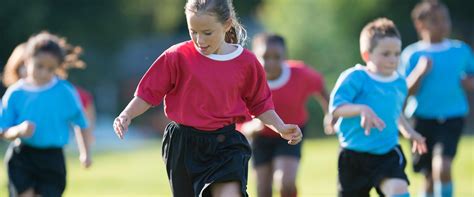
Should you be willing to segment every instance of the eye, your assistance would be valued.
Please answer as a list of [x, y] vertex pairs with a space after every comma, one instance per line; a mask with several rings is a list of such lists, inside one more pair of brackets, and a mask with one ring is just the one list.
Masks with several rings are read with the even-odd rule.
[[192, 35], [196, 35], [198, 33], [196, 32], [191, 30], [190, 32]]
[[204, 32], [204, 35], [208, 36], [212, 35], [212, 32]]

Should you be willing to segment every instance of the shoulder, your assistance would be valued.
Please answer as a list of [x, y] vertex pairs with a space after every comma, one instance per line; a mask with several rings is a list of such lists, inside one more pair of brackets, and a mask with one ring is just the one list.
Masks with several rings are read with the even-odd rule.
[[310, 66], [305, 63], [305, 62], [297, 60], [287, 60], [286, 63], [287, 65], [295, 75], [299, 75], [306, 76], [312, 78], [322, 78], [322, 74]]
[[362, 65], [358, 64], [345, 70], [340, 74], [339, 79], [353, 79], [353, 78], [357, 79], [366, 78], [367, 76], [367, 72], [366, 74], [365, 67]]
[[467, 52], [472, 53], [472, 50], [470, 46], [466, 43], [460, 40], [451, 39], [447, 40], [449, 41], [451, 48], [459, 49], [463, 51], [463, 52]]
[[168, 57], [177, 57], [181, 55], [185, 55], [185, 56], [193, 53], [196, 52], [193, 42], [191, 40], [187, 40], [189, 41], [186, 41], [173, 45], [167, 49], [163, 52], [163, 55], [165, 55]]
[[4, 94], [2, 100], [5, 101], [9, 100], [16, 95], [23, 91], [24, 81], [21, 79], [20, 79], [9, 87]]

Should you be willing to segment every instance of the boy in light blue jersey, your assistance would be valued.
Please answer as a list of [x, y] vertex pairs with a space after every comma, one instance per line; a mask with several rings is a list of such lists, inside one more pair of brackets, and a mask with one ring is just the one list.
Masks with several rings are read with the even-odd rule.
[[335, 128], [342, 148], [340, 153], [338, 162], [339, 196], [368, 196], [371, 189], [375, 187], [381, 196], [409, 196], [408, 188], [409, 181], [404, 171], [406, 161], [398, 141], [398, 129], [407, 138], [413, 141], [415, 151], [422, 153], [426, 150], [423, 137], [413, 130], [401, 114], [403, 104], [408, 93], [406, 82], [396, 71], [401, 47], [401, 42], [399, 33], [393, 22], [385, 18], [380, 18], [366, 25], [360, 35], [360, 45], [362, 58], [368, 64], [365, 66], [357, 65], [343, 72], [340, 76], [331, 94], [329, 109], [333, 116], [338, 119]]
[[410, 92], [414, 97], [417, 104], [414, 110], [415, 127], [427, 140], [428, 154], [422, 155], [414, 154], [414, 170], [425, 174], [425, 184], [423, 196], [451, 197], [453, 193], [453, 187], [451, 175], [451, 165], [457, 150], [457, 145], [460, 139], [468, 109], [466, 90], [474, 89], [474, 58], [471, 48], [461, 41], [453, 40], [447, 38], [451, 30], [451, 25], [448, 8], [443, 4], [438, 2], [430, 2], [426, 1], [417, 5], [412, 12], [412, 18], [421, 40], [405, 48], [402, 54], [401, 68], [405, 71]]
[[[63, 49], [59, 45], [61, 39], [48, 33], [44, 32], [30, 38], [26, 45], [25, 60], [26, 76], [9, 87], [2, 100], [0, 128], [1, 128], [0, 137], [13, 141], [7, 152], [5, 160], [6, 161], [9, 180], [9, 190], [10, 196], [61, 196], [66, 186], [66, 169], [63, 148], [68, 142], [71, 126], [79, 126], [83, 132], [87, 124], [77, 93], [74, 88], [69, 82], [60, 79], [54, 74], [65, 66], [65, 57]], [[76, 136], [80, 155], [80, 161], [84, 167], [89, 167], [91, 163], [88, 144], [88, 133], [76, 132]]]

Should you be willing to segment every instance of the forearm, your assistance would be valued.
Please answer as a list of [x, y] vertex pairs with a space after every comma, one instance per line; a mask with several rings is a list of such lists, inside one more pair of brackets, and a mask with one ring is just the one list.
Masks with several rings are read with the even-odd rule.
[[317, 100], [320, 105], [322, 109], [325, 114], [328, 113], [329, 97], [329, 96], [326, 90], [324, 89], [318, 94], [314, 94], [314, 98]]
[[407, 87], [408, 85], [409, 93], [410, 95], [414, 95], [418, 90], [420, 85], [421, 80], [424, 76], [423, 72], [420, 71], [416, 69], [406, 77]]
[[345, 104], [343, 105], [338, 107], [333, 111], [332, 116], [335, 117], [351, 117], [360, 115], [362, 111], [366, 108], [367, 108], [367, 105], [357, 104]]
[[408, 120], [402, 115], [400, 115], [399, 119], [398, 117], [397, 125], [400, 132], [404, 137], [404, 138], [409, 139], [412, 137], [414, 132], [415, 132], [408, 122]]
[[474, 75], [468, 75], [462, 80], [462, 84], [466, 92], [474, 92]]
[[285, 124], [274, 110], [268, 110], [257, 117], [261, 122], [271, 129], [278, 133], [283, 130]]
[[148, 109], [152, 106], [142, 99], [138, 97], [134, 97], [127, 106], [121, 113], [126, 115], [132, 119], [142, 114], [148, 110]]
[[77, 126], [75, 126], [74, 129], [76, 140], [79, 152], [82, 155], [89, 155], [90, 151], [90, 141], [92, 138], [90, 129], [81, 128]]
[[10, 141], [15, 139], [19, 137], [20, 136], [20, 132], [21, 132], [19, 128], [17, 127], [19, 126], [14, 126], [6, 129], [0, 134], [3, 139], [10, 140]]

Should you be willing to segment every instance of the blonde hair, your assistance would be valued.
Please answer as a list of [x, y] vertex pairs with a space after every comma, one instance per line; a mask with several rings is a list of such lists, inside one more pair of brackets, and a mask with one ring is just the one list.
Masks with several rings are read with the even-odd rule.
[[371, 22], [366, 25], [361, 32], [360, 37], [360, 52], [362, 53], [366, 51], [368, 52], [372, 52], [372, 50], [376, 47], [378, 43], [377, 43], [380, 39], [388, 37], [395, 37], [401, 39], [400, 33], [399, 32], [395, 24], [390, 19], [384, 18], [377, 18]]

